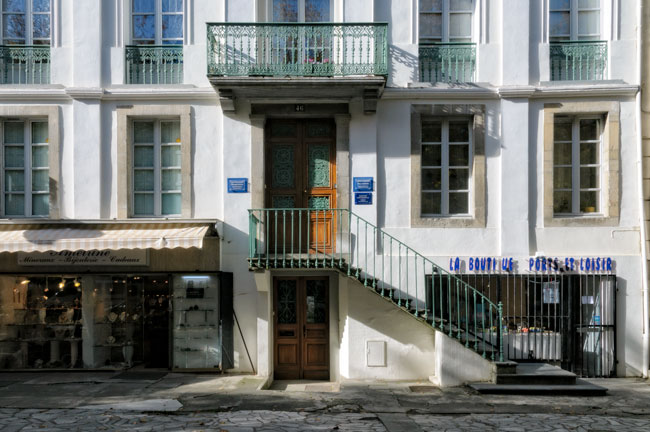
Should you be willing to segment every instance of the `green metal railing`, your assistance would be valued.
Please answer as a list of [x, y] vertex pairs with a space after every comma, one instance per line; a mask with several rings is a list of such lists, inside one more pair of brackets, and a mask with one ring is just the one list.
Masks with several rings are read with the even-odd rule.
[[351, 24], [315, 23], [207, 23], [208, 51], [208, 75], [233, 76], [310, 76], [317, 77], [363, 75], [379, 75], [384, 76], [388, 74], [387, 23], [355, 23]]
[[607, 41], [566, 41], [564, 42], [550, 42], [550, 78], [552, 81], [561, 80], [601, 80], [606, 79], [607, 57]]
[[126, 84], [150, 84], [154, 85], [163, 84], [179, 84], [183, 82], [183, 47], [175, 45], [147, 46], [126, 46], [125, 56], [126, 60]]
[[446, 82], [450, 83], [463, 82], [472, 82], [475, 80], [476, 58], [476, 43], [433, 43], [431, 44], [421, 44], [419, 48], [420, 82]]
[[0, 45], [0, 84], [50, 84], [50, 46], [3, 45]]
[[313, 209], [277, 208], [277, 209], [249, 209], [249, 266], [253, 269], [273, 269], [332, 268], [343, 272], [433, 327], [460, 341], [464, 345], [491, 360], [503, 361], [503, 311], [501, 303], [494, 303], [482, 293], [460, 278], [448, 272], [398, 239], [346, 209]]

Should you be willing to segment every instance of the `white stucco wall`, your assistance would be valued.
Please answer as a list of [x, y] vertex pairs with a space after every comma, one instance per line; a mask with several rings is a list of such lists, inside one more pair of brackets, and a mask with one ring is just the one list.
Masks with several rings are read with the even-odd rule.
[[[493, 90], [488, 96], [465, 96], [422, 89], [380, 100], [376, 114], [364, 115], [360, 99], [350, 102], [350, 176], [374, 176], [376, 183], [372, 206], [355, 206], [352, 201], [346, 204], [357, 213], [444, 267], [451, 256], [515, 256], [522, 260], [527, 256], [610, 256], [616, 260], [619, 279], [618, 334], [619, 374], [638, 375], [640, 370], [641, 291], [639, 218], [636, 155], [635, 106], [632, 96], [615, 96], [617, 85], [636, 84], [636, 16], [638, 1], [617, 1], [619, 17], [603, 16], [602, 37], [609, 41], [608, 78], [612, 91], [582, 95], [529, 96], [548, 79], [548, 34], [543, 2], [530, 0], [476, 1], [473, 41], [477, 43], [477, 81]], [[61, 118], [61, 214], [62, 218], [109, 219], [117, 217], [117, 178], [125, 174], [117, 172], [117, 107], [145, 104], [191, 105], [192, 140], [192, 218], [223, 220], [221, 270], [235, 273], [235, 309], [254, 364], [261, 375], [271, 373], [269, 308], [256, 275], [248, 271], [248, 210], [251, 206], [251, 194], [226, 194], [227, 177], [252, 177], [251, 162], [262, 155], [251, 153], [250, 101], [237, 100], [237, 112], [224, 114], [206, 77], [206, 21], [253, 22], [261, 13], [261, 0], [187, 0], [183, 84], [171, 86], [124, 86], [124, 46], [130, 44], [129, 2], [105, 1], [100, 8], [67, 0], [56, 0], [53, 34], [51, 87], [31, 89], [44, 95], [0, 100], [4, 104], [58, 105]], [[617, 227], [549, 228], [543, 224], [543, 104], [579, 100], [620, 102], [620, 218]], [[412, 104], [484, 104], [486, 108], [486, 226], [481, 228], [411, 228], [410, 163], [411, 146], [410, 113]], [[338, 376], [363, 378], [408, 379], [433, 376], [435, 342], [432, 331], [354, 283], [339, 283]], [[389, 21], [390, 71], [386, 93], [404, 90], [418, 79], [418, 45], [417, 0], [335, 0], [335, 21]], [[365, 367], [365, 340], [386, 340], [388, 367], [384, 368]], [[252, 371], [245, 353], [241, 335], [235, 332], [235, 370]], [[514, 97], [499, 95], [499, 86], [528, 88], [530, 93]], [[86, 95], [71, 97], [71, 87]], [[390, 327], [382, 319], [391, 316]], [[602, 14], [612, 12], [607, 5]]]

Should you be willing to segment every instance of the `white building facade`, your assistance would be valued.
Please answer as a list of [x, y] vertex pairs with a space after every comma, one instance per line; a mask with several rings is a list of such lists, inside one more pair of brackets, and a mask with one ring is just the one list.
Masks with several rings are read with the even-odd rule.
[[51, 367], [119, 368], [139, 364], [183, 370], [220, 368], [278, 378], [346, 379], [431, 379], [442, 386], [489, 379], [495, 361], [548, 361], [585, 376], [647, 376], [643, 329], [647, 315], [641, 247], [643, 218], [638, 97], [640, 81], [640, 1], [602, 0], [158, 0], [14, 0], [3, 3], [1, 112], [3, 145], [2, 214], [0, 368]]

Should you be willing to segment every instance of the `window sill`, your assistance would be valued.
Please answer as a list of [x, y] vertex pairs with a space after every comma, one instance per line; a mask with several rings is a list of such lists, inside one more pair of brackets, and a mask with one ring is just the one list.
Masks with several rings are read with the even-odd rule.
[[485, 221], [478, 219], [472, 215], [461, 215], [459, 216], [429, 216], [413, 217], [411, 221], [411, 227], [414, 228], [485, 228]]
[[617, 217], [611, 217], [601, 214], [596, 214], [592, 215], [588, 214], [578, 215], [554, 216], [551, 218], [545, 218], [544, 225], [546, 227], [586, 227], [609, 226], [617, 226], [619, 222]]

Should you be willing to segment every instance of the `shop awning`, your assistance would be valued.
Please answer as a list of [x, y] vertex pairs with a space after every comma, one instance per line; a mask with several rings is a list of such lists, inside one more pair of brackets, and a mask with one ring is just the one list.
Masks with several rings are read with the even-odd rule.
[[198, 223], [157, 222], [153, 223], [103, 223], [89, 222], [66, 224], [60, 223], [0, 224], [0, 252], [38, 252], [68, 250], [72, 251], [79, 250], [131, 249], [202, 248], [204, 237], [217, 235], [213, 223]]

